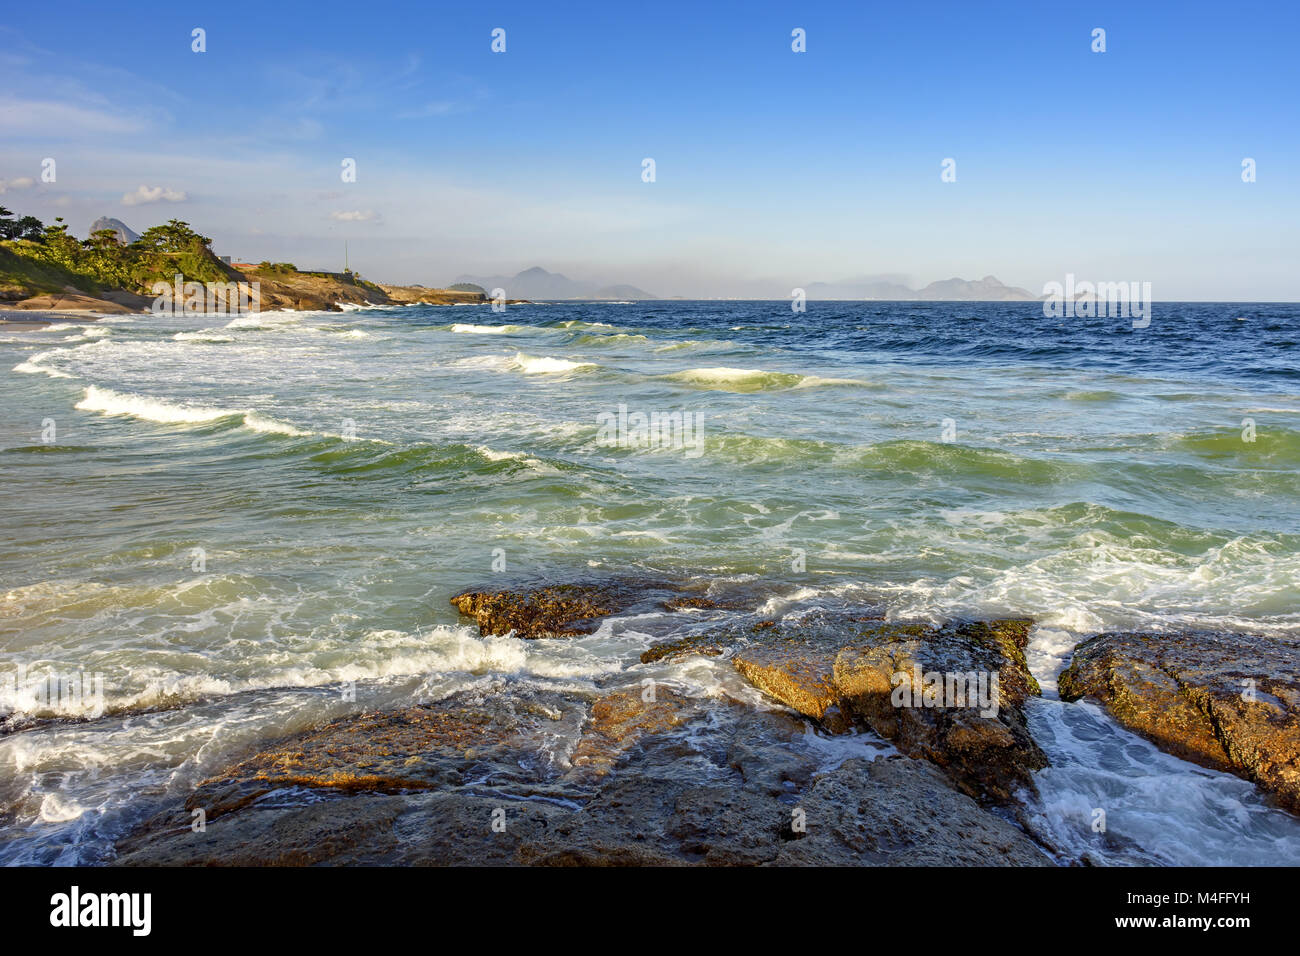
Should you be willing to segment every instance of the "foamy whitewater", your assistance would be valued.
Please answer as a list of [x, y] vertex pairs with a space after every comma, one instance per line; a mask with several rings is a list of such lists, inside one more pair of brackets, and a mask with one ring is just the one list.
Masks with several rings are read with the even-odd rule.
[[[5, 483], [0, 550], [0, 863], [102, 863], [129, 827], [254, 745], [349, 712], [337, 689], [349, 680], [375, 709], [511, 687], [587, 688], [644, 671], [692, 695], [761, 699], [723, 660], [640, 666], [652, 619], [612, 619], [591, 637], [533, 642], [477, 635], [446, 602], [457, 590], [491, 581], [499, 555], [510, 577], [652, 571], [767, 583], [772, 617], [851, 598], [884, 603], [892, 616], [1025, 615], [1037, 620], [1029, 656], [1045, 698], [1030, 705], [1030, 726], [1052, 761], [1024, 822], [1047, 841], [1113, 863], [1300, 864], [1300, 821], [1267, 805], [1248, 782], [1176, 760], [1122, 729], [1092, 704], [1061, 705], [1055, 679], [1076, 641], [1105, 628], [1225, 627], [1279, 634], [1300, 631], [1300, 308], [1275, 305], [1158, 304], [1147, 330], [1120, 319], [1044, 319], [1039, 304], [815, 303], [801, 316], [783, 302], [511, 305], [505, 314], [426, 307], [125, 321], [6, 332], [0, 343], [0, 467]], [[700, 415], [699, 447], [599, 442], [601, 413]], [[99, 675], [104, 699], [49, 702], [10, 679], [18, 670]], [[828, 765], [889, 749], [869, 735], [833, 739], [809, 732], [806, 744]], [[1104, 799], [1115, 847], [1096, 851], [1090, 811]]]

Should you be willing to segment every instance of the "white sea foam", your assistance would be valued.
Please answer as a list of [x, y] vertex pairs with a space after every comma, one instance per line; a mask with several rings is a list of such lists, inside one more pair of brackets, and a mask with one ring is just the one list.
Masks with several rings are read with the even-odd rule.
[[499, 325], [493, 326], [462, 323], [455, 323], [450, 326], [449, 331], [456, 333], [491, 335], [509, 334], [520, 331], [525, 327], [515, 325]]
[[245, 412], [244, 417], [244, 425], [251, 430], [263, 433], [280, 434], [290, 436], [309, 436], [317, 433], [298, 428], [270, 417], [253, 412]]
[[78, 334], [66, 337], [61, 341], [68, 342], [80, 342], [105, 337], [111, 334], [111, 329], [104, 327], [88, 326], [80, 329]]
[[667, 374], [664, 378], [699, 389], [739, 392], [749, 392], [773, 389], [788, 389], [796, 386], [804, 379], [801, 375], [757, 369], [726, 367], [691, 368]]
[[726, 384], [755, 381], [760, 380], [772, 373], [763, 370], [726, 367], [705, 367], [688, 369], [672, 373], [668, 377], [680, 380], [705, 383], [722, 383]]
[[557, 327], [569, 329], [606, 329], [617, 328], [613, 324], [595, 321], [571, 320], [566, 320], [559, 323]]
[[337, 305], [340, 311], [345, 312], [374, 311], [395, 311], [411, 307], [411, 304], [373, 304], [371, 303], [359, 304], [347, 302], [338, 302]]
[[74, 376], [59, 370], [41, 364], [46, 360], [58, 354], [67, 352], [67, 349], [59, 348], [38, 353], [32, 356], [13, 367], [13, 371], [25, 374], [44, 374], [53, 378], [69, 379]]
[[700, 388], [733, 391], [751, 391], [767, 389], [795, 389], [838, 386], [878, 387], [858, 379], [826, 377], [748, 368], [722, 367], [701, 367], [687, 369], [668, 374], [668, 379]]
[[[1094, 704], [1031, 699], [1028, 708], [1029, 728], [1052, 764], [1034, 776], [1041, 797], [1031, 800], [1025, 816], [1029, 826], [1069, 860], [1085, 856], [1097, 862], [1114, 864], [1208, 866], [1300, 863], [1300, 820], [1268, 805], [1251, 783], [1229, 774], [1203, 769], [1164, 753], [1145, 740], [1121, 728]], [[1105, 811], [1105, 831], [1094, 830], [1098, 807]]]
[[198, 424], [243, 414], [241, 410], [206, 406], [180, 404], [138, 395], [122, 393], [109, 389], [90, 385], [85, 391], [83, 399], [74, 406], [78, 410], [99, 412], [111, 416], [128, 416], [163, 424]]
[[315, 314], [331, 314], [326, 313], [307, 311], [277, 310], [251, 313], [237, 316], [227, 323], [223, 328], [232, 329], [271, 329], [300, 324], [305, 316]]
[[189, 341], [207, 343], [228, 343], [236, 341], [232, 337], [220, 334], [212, 330], [201, 330], [189, 332], [177, 332], [171, 338], [176, 341], [189, 342]]
[[520, 452], [498, 451], [486, 446], [478, 445], [475, 450], [489, 461], [497, 462], [506, 461], [515, 461], [525, 465], [531, 470], [539, 472], [559, 473], [554, 467], [529, 454]]
[[859, 379], [828, 377], [824, 377], [812, 375], [805, 375], [793, 388], [808, 388], [832, 386], [851, 386], [874, 387], [873, 383], [865, 382]]
[[585, 369], [589, 369], [598, 367], [593, 363], [587, 362], [579, 362], [544, 356], [540, 357], [528, 356], [521, 352], [515, 355], [511, 365], [526, 374], [560, 374]]
[[79, 410], [96, 412], [110, 416], [128, 416], [161, 424], [201, 424], [238, 416], [245, 427], [257, 432], [301, 436], [314, 434], [256, 412], [240, 409], [180, 403], [89, 385], [82, 400], [73, 406]]

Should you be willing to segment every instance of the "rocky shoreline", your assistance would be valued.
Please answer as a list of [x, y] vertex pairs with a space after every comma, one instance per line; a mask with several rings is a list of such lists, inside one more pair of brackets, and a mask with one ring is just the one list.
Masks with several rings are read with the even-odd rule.
[[1252, 781], [1290, 811], [1300, 814], [1300, 641], [1231, 633], [1205, 632], [1163, 633], [1102, 633], [1076, 646], [1073, 661], [1058, 679], [1062, 700], [1095, 699], [1119, 722], [1177, 757]]
[[[183, 801], [164, 808], [117, 844], [117, 865], [427, 864], [432, 865], [1055, 865], [1089, 863], [1046, 844], [1017, 822], [1048, 759], [1028, 730], [1024, 709], [1042, 692], [1024, 660], [1032, 623], [1028, 618], [930, 623], [889, 620], [879, 607], [820, 608], [797, 619], [765, 620], [761, 591], [656, 579], [616, 578], [466, 591], [450, 601], [485, 634], [554, 641], [594, 632], [612, 615], [643, 614], [703, 623], [684, 634], [672, 627], [605, 687], [543, 691], [504, 675], [487, 691], [385, 712], [360, 712], [264, 746], [199, 784]], [[1083, 643], [1060, 681], [1062, 699], [1095, 698], [1120, 722], [1178, 756], [1245, 776], [1295, 812], [1300, 688], [1294, 645], [1246, 635], [1104, 634]], [[755, 690], [754, 698], [686, 696], [654, 668], [697, 658], [726, 660]], [[1241, 699], [1238, 681], [1255, 681], [1250, 697]]]

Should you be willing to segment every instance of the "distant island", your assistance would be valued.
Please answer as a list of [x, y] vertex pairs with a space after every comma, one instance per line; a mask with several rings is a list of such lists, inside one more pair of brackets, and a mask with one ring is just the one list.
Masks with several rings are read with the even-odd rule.
[[815, 282], [805, 287], [806, 297], [811, 300], [854, 300], [977, 301], [1038, 301], [1041, 297], [1022, 288], [1007, 286], [995, 277], [990, 275], [978, 280], [955, 278], [932, 282], [918, 291], [896, 281], [870, 277], [833, 283]]
[[[803, 287], [807, 298], [813, 300], [1014, 301], [1036, 301], [1042, 297], [1022, 288], [1005, 285], [993, 275], [977, 280], [954, 278], [932, 282], [918, 290], [892, 278], [868, 277], [832, 282], [813, 282]], [[630, 301], [656, 300], [662, 298], [630, 284], [601, 285], [572, 279], [539, 267], [533, 267], [511, 276], [457, 276], [456, 283], [471, 283], [486, 290], [501, 288], [509, 294], [533, 300]], [[774, 291], [771, 299], [789, 296]]]
[[502, 289], [509, 295], [535, 300], [581, 300], [604, 301], [653, 300], [659, 297], [628, 284], [617, 284], [601, 286], [594, 283], [570, 279], [562, 274], [549, 272], [541, 267], [532, 267], [513, 276], [486, 276], [480, 277], [465, 275], [457, 277], [456, 282], [476, 285], [488, 291], [498, 288]]

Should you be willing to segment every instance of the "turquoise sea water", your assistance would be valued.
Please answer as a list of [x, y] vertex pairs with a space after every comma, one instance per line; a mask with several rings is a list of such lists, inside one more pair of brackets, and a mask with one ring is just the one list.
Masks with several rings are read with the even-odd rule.
[[[628, 672], [648, 640], [634, 620], [570, 642], [480, 638], [446, 602], [459, 588], [519, 578], [646, 570], [765, 582], [773, 591], [768, 613], [849, 597], [882, 602], [898, 617], [1009, 614], [1036, 618], [1030, 662], [1047, 690], [1030, 719], [1054, 766], [1042, 774], [1034, 825], [1064, 845], [1088, 840], [1089, 808], [1100, 805], [1144, 847], [1113, 862], [1300, 863], [1300, 824], [1263, 804], [1249, 784], [1165, 757], [1088, 706], [1056, 703], [1053, 680], [1077, 640], [1102, 629], [1207, 626], [1293, 634], [1300, 630], [1300, 306], [1157, 303], [1149, 329], [1122, 319], [1045, 319], [1037, 303], [811, 303], [803, 315], [781, 302], [659, 303], [380, 308], [345, 312], [168, 318], [136, 316], [28, 331], [0, 328], [0, 531], [0, 862], [101, 862], [123, 827], [255, 743], [342, 714], [337, 685], [356, 680], [372, 706], [427, 700], [509, 679], [562, 688], [594, 686]], [[20, 670], [98, 675], [106, 713], [92, 720], [90, 701], [53, 706], [2, 677]], [[693, 694], [752, 694], [725, 663], [700, 663], [669, 675]], [[677, 415], [698, 427], [682, 441], [653, 441], [634, 431], [635, 415]]]

